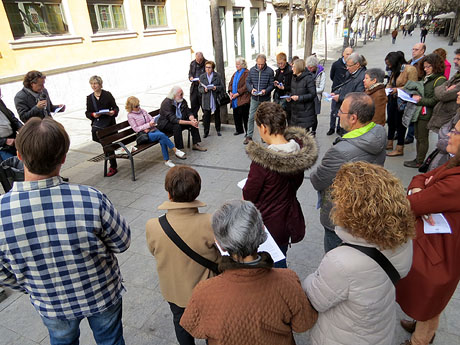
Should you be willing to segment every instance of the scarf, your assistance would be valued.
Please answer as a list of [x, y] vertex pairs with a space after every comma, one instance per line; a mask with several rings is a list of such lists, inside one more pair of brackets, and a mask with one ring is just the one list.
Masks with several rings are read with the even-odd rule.
[[49, 98], [44, 88], [41, 93], [37, 93], [32, 90], [28, 88], [24, 87], [23, 89], [28, 93], [34, 97], [35, 97], [37, 103], [40, 99], [41, 98], [39, 98], [42, 93], [46, 95], [47, 104], [45, 108], [42, 110], [45, 116], [46, 116], [50, 115], [51, 111], [51, 108]]
[[[210, 91], [210, 105], [211, 113], [214, 113], [216, 109], [216, 106], [213, 91]], [[212, 83], [213, 75], [214, 77], [214, 73], [213, 71], [210, 75], [206, 74], [208, 82], [208, 85]]]
[[[245, 68], [243, 68], [239, 71], [236, 71], [234, 77], [232, 87], [232, 93], [237, 93], [237, 87], [240, 79], [245, 70]], [[233, 109], [237, 108], [237, 100], [236, 98], [232, 100], [232, 107]]]
[[175, 111], [176, 119], [177, 117], [180, 121], [182, 118], [182, 114], [180, 108], [182, 102], [178, 103], [174, 100], [174, 104], [176, 108], [176, 113]]

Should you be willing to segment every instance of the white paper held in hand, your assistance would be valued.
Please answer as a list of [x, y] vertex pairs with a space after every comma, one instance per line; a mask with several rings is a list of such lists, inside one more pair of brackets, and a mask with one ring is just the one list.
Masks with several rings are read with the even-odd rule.
[[400, 89], [398, 89], [397, 94], [398, 94], [398, 98], [402, 99], [401, 100], [416, 104], [417, 102], [409, 94], [404, 91]]
[[54, 115], [58, 113], [63, 107], [64, 109], [64, 104], [63, 106], [56, 108], [53, 114]]
[[[264, 225], [264, 229], [267, 235], [267, 240], [259, 246], [258, 251], [259, 252], [265, 252], [269, 253], [275, 263], [276, 262], [280, 261], [286, 258], [285, 257], [284, 255], [265, 226]], [[215, 242], [222, 256], [229, 256], [229, 253], [221, 248], [217, 242]]]
[[427, 234], [450, 234], [453, 232], [452, 231], [449, 224], [442, 213], [436, 213], [431, 215], [435, 223], [435, 225], [431, 225], [422, 217], [424, 225], [424, 233]]
[[247, 178], [244, 178], [244, 179], [238, 182], [237, 185], [240, 189], [243, 189], [247, 181]]

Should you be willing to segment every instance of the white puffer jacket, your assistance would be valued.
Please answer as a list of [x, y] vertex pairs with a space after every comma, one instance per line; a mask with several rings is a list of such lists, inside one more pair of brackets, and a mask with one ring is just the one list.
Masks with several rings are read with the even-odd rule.
[[[393, 340], [396, 322], [395, 288], [385, 271], [370, 257], [351, 247], [342, 246], [332, 250], [325, 255], [318, 269], [307, 277], [302, 284], [304, 290], [313, 306], [319, 313], [318, 321], [311, 331], [312, 345], [394, 345]], [[381, 251], [390, 261], [402, 277], [408, 275], [412, 262], [412, 240], [394, 250], [387, 250]], [[336, 233], [344, 242], [359, 245], [372, 247], [373, 245], [352, 236], [342, 228], [336, 226]]]

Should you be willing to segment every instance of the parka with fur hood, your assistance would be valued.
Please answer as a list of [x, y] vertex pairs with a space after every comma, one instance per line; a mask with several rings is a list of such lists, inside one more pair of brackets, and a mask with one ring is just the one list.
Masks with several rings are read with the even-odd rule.
[[243, 190], [244, 199], [253, 202], [261, 213], [265, 225], [279, 246], [283, 246], [301, 241], [305, 234], [305, 223], [301, 207], [297, 199], [296, 194], [304, 179], [304, 171], [312, 167], [317, 160], [318, 152], [315, 140], [305, 129], [297, 127], [288, 127], [285, 132], [286, 141], [293, 139], [300, 145], [300, 150], [290, 153], [274, 151], [255, 141], [251, 141], [246, 148], [249, 157], [252, 161], [247, 181]]

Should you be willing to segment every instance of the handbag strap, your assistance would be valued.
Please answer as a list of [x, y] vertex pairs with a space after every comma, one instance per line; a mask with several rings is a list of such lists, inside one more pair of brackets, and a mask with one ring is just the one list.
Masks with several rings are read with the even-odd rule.
[[162, 228], [166, 234], [176, 245], [180, 249], [188, 256], [193, 260], [199, 264], [211, 270], [216, 274], [220, 273], [219, 272], [217, 263], [216, 263], [205, 258], [194, 251], [190, 248], [174, 230], [169, 223], [166, 217], [166, 214], [159, 217], [159, 221]]
[[341, 246], [348, 246], [356, 249], [365, 254], [371, 258], [378, 263], [381, 267], [387, 274], [391, 280], [396, 287], [396, 284], [401, 278], [399, 273], [385, 255], [382, 254], [378, 249], [371, 247], [362, 246], [348, 243], [342, 243]]

